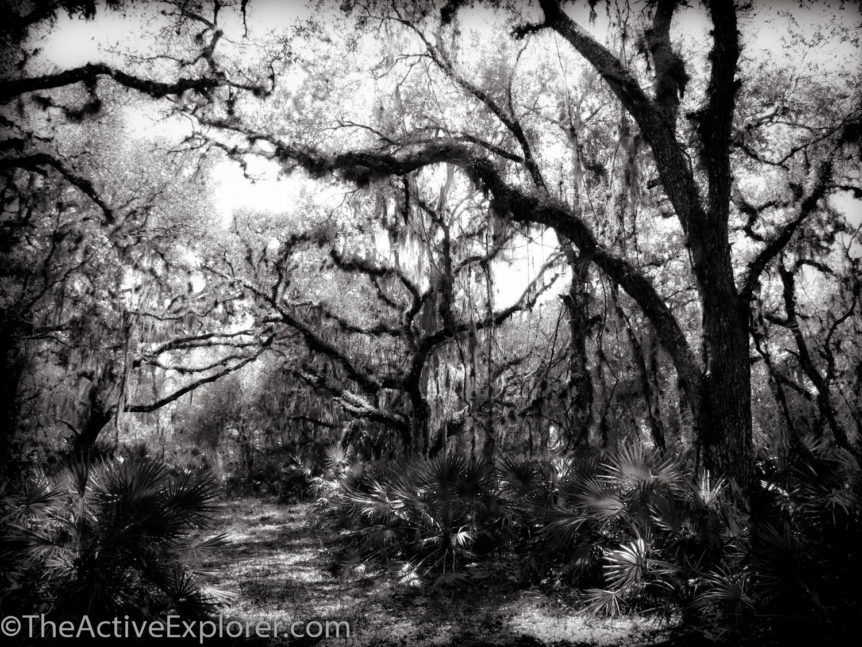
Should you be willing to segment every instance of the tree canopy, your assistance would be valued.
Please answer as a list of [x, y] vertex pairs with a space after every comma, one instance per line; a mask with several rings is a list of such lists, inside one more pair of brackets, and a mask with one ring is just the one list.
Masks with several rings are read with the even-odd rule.
[[[859, 345], [860, 132], [858, 9], [848, 6], [788, 10], [731, 2], [562, 3], [354, 2], [307, 11], [248, 1], [207, 3], [177, 0], [158, 4], [51, 2], [5, 8], [3, 79], [0, 83], [3, 289], [1, 338], [4, 453], [42, 429], [56, 443], [66, 433], [77, 448], [91, 448], [112, 421], [116, 433], [171, 410], [229, 374], [259, 381], [260, 428], [364, 449], [372, 455], [431, 455], [451, 449], [493, 459], [498, 450], [529, 452], [556, 444], [571, 449], [638, 438], [660, 450], [692, 451], [696, 464], [735, 481], [743, 494], [755, 486], [756, 447], [813, 434], [846, 449], [859, 449], [862, 360]], [[220, 211], [219, 196], [236, 191], [269, 193], [268, 207]], [[98, 32], [101, 51], [74, 53], [76, 38]], [[218, 188], [233, 166], [245, 179]], [[768, 37], [779, 25], [787, 30], [783, 44]]]

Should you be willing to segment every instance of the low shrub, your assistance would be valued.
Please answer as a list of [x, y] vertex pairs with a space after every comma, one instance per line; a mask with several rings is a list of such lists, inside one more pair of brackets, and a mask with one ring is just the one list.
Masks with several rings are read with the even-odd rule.
[[784, 457], [763, 456], [759, 463], [760, 489], [746, 498], [731, 485], [706, 473], [692, 474], [688, 457], [655, 454], [636, 444], [604, 454], [534, 460], [503, 458], [496, 467], [451, 455], [400, 463], [350, 464], [346, 457], [331, 451], [327, 474], [318, 481], [318, 519], [340, 530], [340, 559], [347, 562], [412, 568], [432, 582], [464, 583], [476, 562], [509, 557], [521, 566], [521, 583], [572, 588], [586, 610], [600, 614], [657, 612], [668, 618], [681, 615], [687, 625], [717, 641], [758, 640], [782, 635], [849, 636], [858, 627], [860, 615], [859, 577], [862, 570], [862, 471], [854, 454], [819, 443], [805, 442]]
[[35, 477], [16, 491], [7, 488], [2, 497], [3, 516], [0, 531], [0, 563], [6, 579], [2, 583], [3, 611], [21, 610], [32, 613], [34, 607], [51, 616], [162, 616], [168, 612], [191, 618], [205, 617], [214, 609], [214, 601], [202, 593], [196, 582], [193, 568], [205, 551], [221, 543], [221, 536], [204, 538], [202, 532], [207, 528], [218, 487], [214, 480], [202, 472], [172, 475], [164, 464], [141, 456], [85, 462], [80, 460], [72, 462], [54, 478]]
[[356, 555], [368, 564], [391, 565], [397, 560], [408, 563], [414, 570], [424, 575], [436, 577], [461, 571], [466, 564], [476, 558], [474, 547], [495, 542], [494, 527], [500, 515], [499, 501], [495, 491], [493, 470], [486, 464], [451, 455], [418, 460], [403, 465], [391, 464], [363, 465], [343, 470], [336, 486], [319, 501], [319, 510], [328, 522], [347, 531], [344, 535], [344, 553]]

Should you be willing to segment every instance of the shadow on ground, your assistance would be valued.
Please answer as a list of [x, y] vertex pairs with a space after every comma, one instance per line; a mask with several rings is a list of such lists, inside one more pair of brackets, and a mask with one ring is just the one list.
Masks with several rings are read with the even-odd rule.
[[[377, 645], [498, 645], [529, 647], [544, 645], [668, 645], [668, 631], [640, 618], [600, 619], [580, 614], [560, 600], [555, 600], [535, 590], [523, 590], [496, 577], [459, 591], [431, 590], [406, 578], [401, 581], [363, 574], [361, 567], [343, 569], [336, 576], [331, 569], [332, 559], [327, 548], [334, 536], [311, 525], [311, 504], [278, 505], [249, 499], [222, 502], [218, 509], [218, 531], [228, 533], [227, 543], [204, 564], [207, 591], [225, 597], [224, 621], [235, 620], [243, 623], [278, 622], [282, 633], [289, 631], [291, 623], [298, 622], [297, 631], [302, 633], [310, 621], [350, 623], [350, 637], [345, 637], [346, 627], [330, 626], [330, 638], [281, 638], [250, 642], [263, 644]], [[315, 634], [320, 626], [310, 625], [307, 629]]]

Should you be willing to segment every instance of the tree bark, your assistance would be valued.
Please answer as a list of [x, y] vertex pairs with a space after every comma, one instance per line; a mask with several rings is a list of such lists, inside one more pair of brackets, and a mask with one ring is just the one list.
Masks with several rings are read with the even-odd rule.
[[[713, 25], [710, 75], [704, 108], [691, 115], [700, 139], [700, 160], [707, 179], [706, 203], [702, 202], [694, 171], [676, 136], [677, 109], [687, 78], [682, 62], [669, 47], [669, 29], [676, 0], [659, 0], [648, 39], [655, 61], [655, 98], [650, 98], [622, 62], [567, 16], [556, 0], [539, 0], [548, 26], [556, 30], [596, 69], [638, 125], [652, 151], [662, 183], [686, 236], [701, 299], [704, 341], [703, 373], [699, 379], [690, 374], [696, 364], [689, 364], [674, 347], [668, 345], [668, 325], [645, 308], [666, 349], [672, 354], [692, 409], [707, 468], [734, 480], [746, 491], [752, 483], [754, 474], [752, 435], [747, 302], [739, 297], [735, 285], [728, 234], [731, 183], [730, 144], [737, 86], [735, 78], [739, 49], [735, 9], [731, 0], [718, 0], [708, 6]], [[616, 280], [644, 308], [644, 295], [637, 295], [620, 280]]]
[[747, 305], [737, 297], [732, 277], [726, 276], [730, 268], [722, 263], [715, 263], [718, 267], [710, 267], [702, 273], [711, 275], [715, 269], [722, 280], [706, 282], [706, 286], [719, 285], [723, 287], [712, 294], [707, 286], [702, 291], [704, 313], [703, 318], [704, 350], [706, 355], [706, 371], [700, 408], [696, 421], [706, 467], [714, 472], [735, 480], [740, 487], [747, 488], [751, 484], [754, 473], [752, 434], [748, 321]]
[[586, 342], [589, 331], [589, 295], [587, 290], [588, 274], [588, 263], [578, 257], [570, 242], [564, 240], [563, 249], [572, 272], [572, 277], [568, 292], [563, 298], [567, 313], [570, 335], [569, 358], [569, 379], [568, 384], [571, 412], [568, 416], [570, 427], [567, 431], [567, 444], [571, 447], [586, 446], [589, 441], [593, 396], [593, 387], [588, 365]]
[[422, 391], [421, 386], [417, 384], [415, 387], [410, 389], [409, 393], [411, 405], [410, 414], [410, 434], [412, 442], [412, 446], [405, 448], [408, 454], [414, 455], [419, 454], [423, 454], [427, 455], [430, 449], [430, 432], [429, 425], [430, 409], [425, 396]]

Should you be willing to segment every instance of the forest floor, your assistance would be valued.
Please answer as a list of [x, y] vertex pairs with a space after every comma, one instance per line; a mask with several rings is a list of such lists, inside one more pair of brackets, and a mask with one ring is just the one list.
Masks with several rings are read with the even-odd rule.
[[218, 504], [217, 530], [228, 534], [226, 543], [203, 564], [209, 572], [204, 579], [207, 591], [226, 596], [224, 618], [245, 623], [278, 621], [283, 628], [293, 622], [326, 621], [348, 621], [351, 638], [295, 639], [266, 640], [259, 644], [374, 646], [417, 645], [451, 646], [504, 645], [509, 647], [641, 645], [677, 645], [678, 628], [657, 625], [653, 620], [635, 617], [604, 619], [578, 612], [562, 598], [519, 586], [514, 578], [495, 576], [453, 589], [431, 588], [405, 576], [400, 582], [390, 576], [365, 574], [361, 566], [342, 568], [336, 575], [330, 548], [334, 533], [314, 527], [312, 504], [274, 504], [255, 499], [236, 499]]

